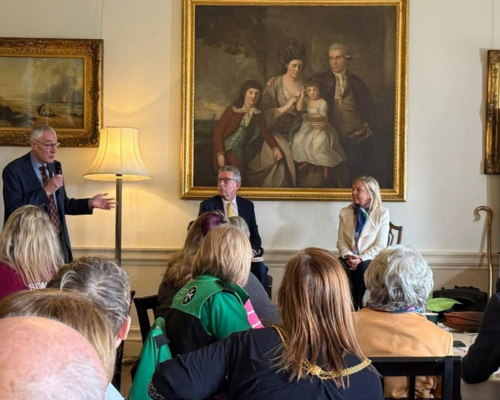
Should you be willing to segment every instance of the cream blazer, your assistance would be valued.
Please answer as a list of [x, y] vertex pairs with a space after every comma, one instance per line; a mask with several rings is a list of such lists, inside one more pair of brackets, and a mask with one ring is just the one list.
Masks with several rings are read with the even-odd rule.
[[[389, 230], [389, 222], [390, 220], [389, 211], [386, 207], [379, 206], [371, 212], [369, 218], [366, 222], [361, 233], [358, 241], [359, 255], [362, 261], [371, 260], [382, 250], [387, 247]], [[354, 254], [352, 249], [355, 249], [354, 231], [355, 227], [355, 217], [352, 205], [341, 209], [339, 217], [339, 225], [337, 247], [341, 256], [346, 257]]]

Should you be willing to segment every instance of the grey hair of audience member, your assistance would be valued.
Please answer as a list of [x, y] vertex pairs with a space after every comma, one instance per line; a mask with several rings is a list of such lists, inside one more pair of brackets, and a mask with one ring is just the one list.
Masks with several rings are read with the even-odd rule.
[[350, 53], [350, 49], [345, 45], [341, 43], [332, 43], [329, 47], [328, 51], [331, 52], [329, 51], [339, 50], [346, 59], [351, 59], [352, 57]]
[[219, 169], [219, 173], [222, 172], [227, 171], [232, 172], [234, 176], [234, 180], [241, 183], [242, 179], [241, 174], [238, 168], [234, 166], [226, 165]]
[[92, 301], [95, 306], [99, 307], [105, 317], [108, 321], [115, 335], [118, 335], [128, 318], [130, 309], [130, 286], [128, 274], [114, 261], [103, 257], [82, 257], [75, 260], [70, 264], [62, 267], [47, 285], [47, 288], [53, 288], [60, 289], [64, 291], [76, 291], [84, 294]]
[[32, 130], [30, 136], [30, 140], [37, 140], [42, 136], [44, 132], [49, 131], [55, 134], [56, 134], [55, 129], [48, 125], [36, 125]]
[[248, 237], [246, 238], [250, 238], [250, 231], [248, 225], [244, 219], [242, 217], [238, 216], [233, 216], [228, 218], [229, 224], [238, 228]]
[[103, 399], [107, 385], [107, 381], [104, 369], [96, 351], [82, 335], [70, 327], [60, 322], [48, 318], [32, 317], [13, 317], [0, 320], [0, 362], [3, 369], [0, 375], [0, 389], [1, 397], [9, 400], [33, 399], [47, 400], [52, 399], [76, 400], [93, 399]]
[[407, 307], [416, 307], [425, 309], [427, 299], [433, 287], [433, 275], [432, 271], [425, 260], [415, 248], [399, 245], [382, 250], [374, 259], [365, 273], [365, 283], [367, 288], [370, 292], [370, 303], [396, 304], [403, 305]]

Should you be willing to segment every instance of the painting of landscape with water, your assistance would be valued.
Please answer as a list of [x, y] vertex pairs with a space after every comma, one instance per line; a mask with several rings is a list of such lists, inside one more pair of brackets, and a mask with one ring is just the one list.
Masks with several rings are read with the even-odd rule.
[[28, 39], [2, 38], [0, 42], [0, 145], [27, 145], [30, 132], [34, 125], [44, 124], [52, 126], [57, 132], [62, 146], [73, 147], [93, 147], [98, 145], [99, 131], [102, 118], [102, 62], [103, 44], [102, 40], [56, 39]]

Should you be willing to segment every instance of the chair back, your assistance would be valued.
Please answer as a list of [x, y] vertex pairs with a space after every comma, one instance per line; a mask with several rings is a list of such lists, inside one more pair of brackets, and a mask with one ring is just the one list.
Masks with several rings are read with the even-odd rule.
[[442, 391], [441, 398], [444, 400], [456, 400], [461, 398], [460, 390], [462, 358], [458, 356], [446, 356], [444, 357], [372, 357], [371, 360], [374, 366], [382, 376], [382, 378], [387, 377], [405, 376], [409, 378], [409, 388], [408, 399], [416, 399], [415, 389], [417, 376], [440, 376], [442, 381]]
[[157, 307], [158, 303], [158, 294], [153, 295], [134, 298], [134, 302], [136, 309], [139, 322], [140, 329], [143, 345], [146, 340], [148, 334], [152, 325], [150, 319], [149, 315], [148, 310], [152, 310], [154, 314], [154, 312]]
[[397, 244], [401, 244], [403, 232], [403, 226], [399, 226], [395, 225], [391, 222], [389, 224], [390, 228], [388, 238], [388, 246], [392, 246], [395, 238], [395, 234], [397, 233], [396, 245]]

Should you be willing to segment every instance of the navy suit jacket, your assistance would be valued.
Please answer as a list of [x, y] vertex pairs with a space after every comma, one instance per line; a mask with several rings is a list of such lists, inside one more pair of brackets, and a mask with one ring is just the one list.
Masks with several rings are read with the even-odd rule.
[[[3, 193], [5, 212], [4, 223], [15, 210], [24, 205], [34, 205], [40, 207], [49, 213], [49, 199], [34, 170], [29, 153], [9, 163], [4, 169], [2, 174], [3, 182]], [[60, 222], [61, 222], [63, 251], [67, 256], [66, 262], [72, 261], [71, 247], [66, 223], [65, 219], [65, 215], [73, 215], [92, 214], [92, 209], [88, 204], [89, 199], [69, 199], [66, 194], [64, 185], [56, 193], [56, 200]], [[50, 176], [55, 175], [55, 163], [47, 164]]]
[[[253, 202], [237, 196], [236, 199], [238, 210], [238, 215], [244, 219], [248, 226], [250, 231], [250, 240], [252, 248], [256, 253], [258, 255], [260, 255], [262, 243], [257, 226]], [[224, 205], [221, 196], [218, 195], [206, 200], [201, 203], [198, 216], [207, 211], [216, 211], [216, 210], [224, 212]]]

